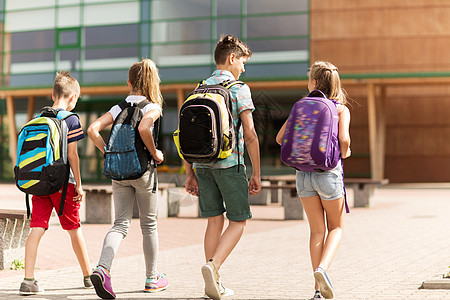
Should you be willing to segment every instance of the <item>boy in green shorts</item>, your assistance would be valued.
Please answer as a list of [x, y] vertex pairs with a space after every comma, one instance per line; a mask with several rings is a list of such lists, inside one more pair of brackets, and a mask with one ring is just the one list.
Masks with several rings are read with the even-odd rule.
[[[235, 129], [237, 128], [239, 118], [242, 123], [238, 136], [238, 149], [234, 149], [232, 155], [223, 160], [212, 163], [195, 163], [191, 165], [185, 161], [187, 178], [185, 186], [187, 192], [198, 197], [202, 217], [208, 217], [208, 222], [204, 240], [206, 264], [202, 266], [202, 272], [205, 282], [205, 294], [212, 299], [219, 299], [223, 296], [235, 294], [232, 290], [224, 288], [220, 281], [219, 270], [221, 266], [240, 240], [246, 224], [246, 220], [252, 218], [247, 195], [257, 195], [261, 188], [259, 144], [252, 117], [254, 108], [249, 87], [245, 84], [235, 84], [230, 89], [233, 102], [232, 112]], [[252, 54], [247, 45], [232, 35], [221, 36], [216, 46], [214, 57], [217, 68], [210, 77], [206, 79], [205, 84], [216, 84], [226, 80], [238, 80], [241, 73], [245, 72], [245, 64]], [[243, 162], [244, 142], [245, 142], [252, 163], [253, 171], [250, 181], [246, 178], [245, 166], [238, 166], [238, 162]], [[226, 230], [222, 233], [225, 221], [224, 212], [230, 222]]]

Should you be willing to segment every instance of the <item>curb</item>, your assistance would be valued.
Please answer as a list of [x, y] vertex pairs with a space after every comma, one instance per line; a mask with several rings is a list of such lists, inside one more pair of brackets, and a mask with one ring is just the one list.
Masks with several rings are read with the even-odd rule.
[[422, 283], [421, 289], [446, 289], [450, 290], [450, 279], [441, 279], [437, 280], [432, 280], [426, 281]]

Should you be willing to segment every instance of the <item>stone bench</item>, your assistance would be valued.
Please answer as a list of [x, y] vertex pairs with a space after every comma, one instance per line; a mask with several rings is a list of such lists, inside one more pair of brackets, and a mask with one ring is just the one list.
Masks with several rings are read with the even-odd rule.
[[[94, 224], [112, 224], [114, 221], [114, 202], [112, 196], [112, 187], [109, 183], [108, 185], [84, 185], [83, 188], [86, 194], [85, 205], [86, 214], [85, 223]], [[167, 218], [168, 214], [168, 202], [167, 189], [176, 185], [172, 183], [158, 183], [158, 201], [159, 199], [158, 208], [158, 218]], [[139, 217], [139, 213], [136, 204], [134, 204], [133, 218]]]
[[14, 260], [23, 260], [25, 256], [25, 244], [30, 231], [30, 219], [27, 218], [26, 210], [0, 209], [0, 270], [8, 269]]
[[[380, 180], [368, 178], [344, 178], [344, 181], [346, 189], [353, 189], [353, 207], [369, 207], [371, 206], [375, 189], [379, 186], [385, 185], [389, 183], [389, 179], [380, 179]], [[295, 174], [291, 174], [289, 175], [283, 175], [263, 176], [262, 179], [270, 182], [270, 186], [272, 190], [271, 195], [271, 203], [279, 203], [280, 197], [280, 192], [286, 185], [293, 184], [295, 185]], [[275, 186], [279, 186], [278, 190]]]
[[282, 190], [281, 191], [281, 204], [284, 209], [284, 220], [303, 220], [304, 218], [303, 210], [303, 206], [301, 201], [297, 194], [296, 185], [291, 183], [289, 184], [286, 183], [282, 185], [275, 184], [269, 185], [263, 185], [260, 193], [266, 190], [271, 191], [271, 199], [273, 196], [275, 190], [278, 200], [278, 191]]
[[385, 185], [389, 183], [389, 179], [380, 179], [380, 180], [368, 178], [344, 178], [345, 187], [353, 190], [353, 198], [354, 200], [353, 207], [372, 207], [372, 201], [375, 189], [379, 186]]

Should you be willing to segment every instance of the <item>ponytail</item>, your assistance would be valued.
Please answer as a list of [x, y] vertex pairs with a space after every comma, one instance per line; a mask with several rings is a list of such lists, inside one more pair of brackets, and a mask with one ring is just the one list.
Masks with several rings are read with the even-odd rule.
[[339, 103], [345, 105], [347, 102], [347, 95], [345, 91], [341, 86], [338, 70], [334, 65], [328, 62], [317, 61], [311, 66], [309, 74], [310, 78], [317, 81], [316, 89], [320, 90], [330, 99], [335, 100]]
[[132, 92], [138, 93], [146, 97], [149, 101], [157, 104], [162, 107], [163, 103], [163, 98], [160, 89], [160, 79], [157, 67], [156, 66], [153, 61], [147, 58], [142, 60], [142, 61], [134, 64], [130, 67], [129, 74], [129, 80], [132, 87]]

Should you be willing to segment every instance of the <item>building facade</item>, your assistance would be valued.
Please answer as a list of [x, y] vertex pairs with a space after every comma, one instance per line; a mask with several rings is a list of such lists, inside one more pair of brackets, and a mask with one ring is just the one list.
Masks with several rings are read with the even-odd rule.
[[[1, 122], [0, 179], [12, 179], [11, 155], [14, 133], [43, 106], [50, 104], [50, 90], [56, 71], [69, 69], [82, 85], [82, 96], [75, 110], [80, 116], [85, 130], [90, 122], [126, 96], [126, 79], [130, 65], [146, 57], [153, 59], [159, 68], [165, 105], [159, 144], [166, 155], [166, 167], [176, 169], [181, 163], [170, 137], [177, 124], [177, 107], [196, 82], [209, 76], [215, 67], [212, 55], [216, 43], [221, 34], [234, 34], [247, 43], [254, 53], [241, 78], [250, 85], [256, 108], [254, 118], [260, 141], [263, 173], [287, 173], [293, 170], [282, 165], [279, 159], [279, 148], [273, 140], [294, 102], [306, 93], [306, 76], [309, 65], [316, 60], [328, 60], [337, 65], [351, 99], [350, 107], [352, 114], [351, 132], [353, 156], [346, 161], [346, 175], [352, 177], [387, 177], [393, 182], [450, 181], [450, 174], [444, 170], [450, 167], [450, 122], [445, 114], [449, 105], [450, 58], [445, 46], [450, 44], [450, 4], [438, 0], [390, 1], [329, 0], [323, 1], [295, 0], [131, 0], [1, 0], [0, 5], [1, 44], [0, 105]], [[90, 180], [102, 180], [100, 154], [87, 138], [80, 144], [83, 178]]]

